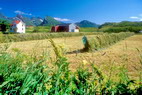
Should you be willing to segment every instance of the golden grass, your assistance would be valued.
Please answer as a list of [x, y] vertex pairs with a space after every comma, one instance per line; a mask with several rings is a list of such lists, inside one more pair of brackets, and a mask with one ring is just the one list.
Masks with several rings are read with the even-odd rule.
[[[23, 52], [27, 54], [29, 54], [33, 52], [33, 51], [39, 53], [37, 54], [42, 54], [40, 53], [44, 50], [47, 50], [47, 52], [51, 52], [52, 51], [52, 47], [49, 41], [47, 40], [36, 40], [32, 41], [18, 42], [9, 43], [11, 44], [9, 50], [11, 53], [12, 49], [17, 48]], [[56, 41], [54, 42], [58, 45], [64, 45], [68, 52], [73, 51], [78, 49], [82, 49], [84, 47], [82, 43], [82, 36], [78, 36], [80, 37], [72, 37], [58, 38], [54, 38], [53, 41]], [[89, 35], [91, 36], [87, 36], [89, 37], [96, 36], [94, 35]]]
[[[113, 72], [116, 72], [116, 70], [115, 68], [125, 65], [125, 66], [128, 70], [129, 74], [132, 78], [136, 78], [137, 74], [139, 73], [136, 73], [142, 69], [139, 68], [140, 64], [139, 65], [140, 58], [140, 54], [137, 50], [138, 48], [141, 52], [142, 50], [142, 35], [136, 35], [120, 42], [106, 49], [95, 52], [79, 53], [76, 57], [76, 54], [72, 54], [68, 55], [69, 61], [76, 64], [72, 65], [72, 68], [75, 68], [77, 66], [76, 62], [81, 63], [82, 60], [84, 59], [89, 61], [95, 64], [104, 72], [106, 72], [107, 75], [110, 71], [113, 66], [114, 68]], [[137, 70], [134, 69], [138, 68], [137, 69]]]
[[[57, 45], [59, 45], [63, 46], [66, 50], [66, 51], [71, 53], [67, 54], [66, 55], [70, 63], [71, 62], [72, 64], [70, 66], [72, 70], [75, 70], [83, 60], [86, 60], [98, 66], [105, 74], [109, 74], [111, 70], [113, 73], [117, 72], [117, 69], [115, 68], [118, 68], [124, 65], [128, 70], [130, 76], [135, 79], [136, 77], [137, 79], [138, 73], [136, 72], [140, 71], [140, 66], [139, 62], [140, 54], [137, 50], [138, 48], [141, 52], [142, 50], [142, 35], [135, 35], [131, 37], [130, 37], [125, 40], [121, 41], [114, 45], [109, 47], [110, 48], [99, 50], [101, 51], [93, 52], [88, 52], [80, 53], [76, 50], [79, 50], [83, 48], [84, 47], [82, 41], [82, 36], [76, 37], [57, 38], [53, 39]], [[34, 54], [38, 56], [40, 56], [44, 50], [46, 52], [51, 56], [54, 57], [54, 53], [52, 49], [52, 47], [49, 41], [47, 40], [38, 40], [36, 41], [18, 42], [11, 43], [10, 47], [8, 51], [11, 52], [16, 49], [18, 49], [25, 53], [26, 54]], [[87, 37], [92, 37], [93, 35], [89, 36]], [[77, 52], [72, 52], [75, 51]]]

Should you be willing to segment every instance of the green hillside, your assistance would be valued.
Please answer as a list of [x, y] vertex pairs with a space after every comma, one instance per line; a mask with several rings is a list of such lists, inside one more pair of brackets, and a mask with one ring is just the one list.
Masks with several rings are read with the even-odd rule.
[[60, 24], [62, 23], [56, 20], [52, 17], [48, 16], [46, 16], [41, 24], [41, 26], [50, 26]]
[[82, 21], [75, 24], [79, 25], [77, 26], [84, 27], [99, 27], [99, 25], [95, 23], [85, 20]]

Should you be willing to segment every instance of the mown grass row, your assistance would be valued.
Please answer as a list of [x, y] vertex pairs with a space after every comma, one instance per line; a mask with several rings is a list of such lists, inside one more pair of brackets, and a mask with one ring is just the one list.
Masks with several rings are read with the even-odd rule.
[[[12, 54], [5, 52], [8, 48], [6, 45], [5, 48], [1, 48], [0, 53], [0, 94], [3, 95], [141, 95], [142, 91], [141, 76], [139, 76], [139, 80], [131, 80], [127, 74], [127, 71], [125, 67], [123, 67], [119, 68], [119, 71], [117, 75], [119, 76], [119, 81], [115, 81], [111, 80], [111, 75], [107, 76], [106, 76], [92, 63], [85, 61], [82, 62], [75, 72], [70, 71], [69, 68], [69, 63], [66, 58], [63, 54], [62, 49], [55, 45], [55, 44], [51, 39], [50, 41], [54, 49], [56, 56], [56, 60], [52, 61], [52, 65], [48, 63], [47, 62], [47, 61], [49, 57], [45, 53], [41, 56], [37, 58], [37, 55], [32, 56], [28, 56], [23, 54], [19, 51], [15, 51], [15, 55], [10, 55]], [[87, 67], [86, 64], [90, 64], [90, 68]], [[142, 68], [142, 61], [140, 61], [141, 66]]]
[[0, 43], [15, 42], [24, 41], [35, 40], [39, 40], [51, 38], [67, 37], [79, 36], [88, 35], [92, 35], [101, 34], [103, 33], [94, 32], [90, 32], [84, 33], [86, 32], [82, 32], [78, 33], [39, 33], [25, 34], [8, 34], [6, 35], [0, 34]]
[[96, 50], [108, 47], [109, 46], [116, 43], [121, 40], [125, 40], [124, 39], [133, 35], [135, 34], [131, 32], [122, 32], [120, 33], [113, 33], [109, 34], [105, 33], [101, 35], [97, 35], [92, 38], [88, 38], [84, 37], [83, 40], [86, 40], [84, 44], [85, 48], [84, 49], [85, 51]]

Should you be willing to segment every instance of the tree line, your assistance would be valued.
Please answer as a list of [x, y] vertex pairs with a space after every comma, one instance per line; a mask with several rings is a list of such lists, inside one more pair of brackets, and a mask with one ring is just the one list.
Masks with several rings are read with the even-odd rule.
[[102, 30], [104, 32], [114, 33], [115, 31], [115, 33], [122, 32], [132, 32], [139, 33], [139, 31], [142, 31], [142, 22], [133, 22], [127, 21], [123, 21], [119, 23], [106, 23], [102, 24], [99, 28], [99, 30]]

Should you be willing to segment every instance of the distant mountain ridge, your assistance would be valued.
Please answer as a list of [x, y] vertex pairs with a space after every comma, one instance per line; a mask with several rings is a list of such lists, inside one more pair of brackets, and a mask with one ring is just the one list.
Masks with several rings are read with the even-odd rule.
[[6, 20], [10, 23], [12, 23], [12, 21], [17, 20], [21, 20], [27, 24], [25, 25], [32, 26], [50, 26], [55, 25], [62, 24], [62, 22], [56, 20], [52, 17], [48, 16], [47, 15], [44, 19], [40, 17], [28, 17], [18, 14], [17, 13], [16, 17], [10, 17], [10, 18], [6, 16], [1, 13], [0, 14], [0, 19], [5, 20]]
[[79, 26], [82, 27], [97, 27], [101, 26], [97, 24], [89, 21], [88, 20], [84, 20], [80, 22], [75, 23]]
[[[14, 17], [8, 17], [1, 13], [0, 14], [0, 19], [5, 20], [6, 20], [10, 23], [12, 23], [12, 21], [17, 20], [21, 20], [26, 23], [27, 26], [51, 26], [61, 24], [67, 24], [56, 20], [52, 17], [50, 16], [46, 16], [45, 18], [37, 17], [29, 17], [18, 14]], [[85, 20], [83, 20], [83, 21], [75, 23], [76, 24], [81, 27], [99, 27], [99, 25], [95, 23]]]
[[9, 21], [7, 22], [12, 22], [12, 19], [8, 17], [1, 13], [0, 14], [0, 19], [5, 20]]
[[18, 14], [17, 13], [16, 17], [8, 17], [1, 13], [0, 14], [0, 19], [8, 21], [10, 23], [12, 23], [12, 21], [17, 20], [21, 20], [26, 23], [26, 25], [30, 26], [34, 26], [47, 25], [51, 25], [49, 24], [54, 25], [61, 23], [60, 22], [51, 17], [47, 16], [49, 17], [45, 17], [45, 19], [44, 19], [40, 17], [29, 17]]

